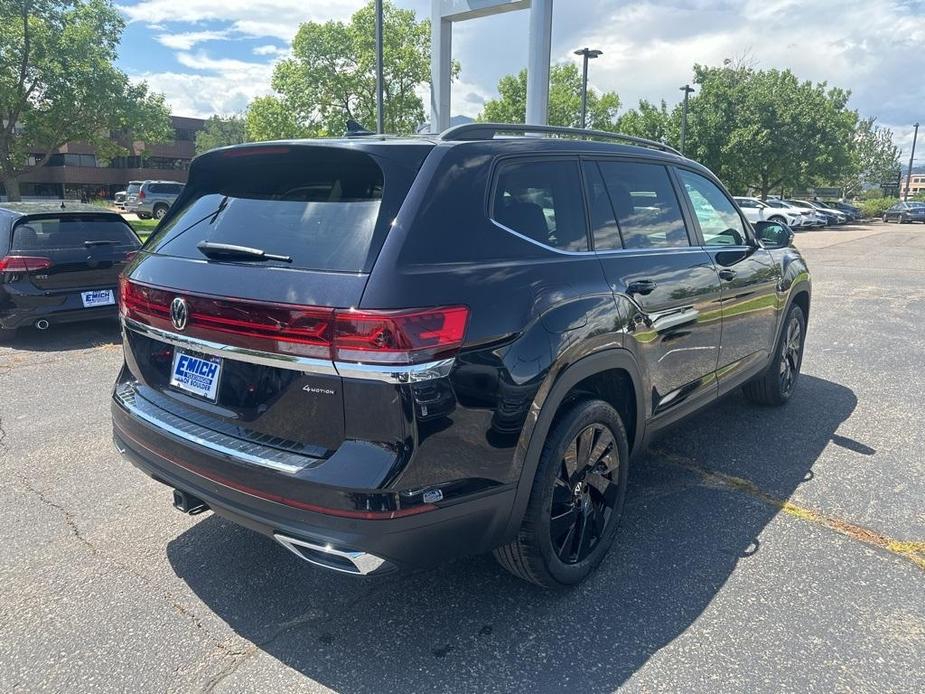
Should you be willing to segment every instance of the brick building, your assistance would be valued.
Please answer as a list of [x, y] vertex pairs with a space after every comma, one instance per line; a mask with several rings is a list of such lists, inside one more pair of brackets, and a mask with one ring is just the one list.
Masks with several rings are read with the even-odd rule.
[[[143, 142], [121, 142], [131, 151], [128, 155], [115, 158], [108, 162], [98, 161], [94, 147], [85, 143], [69, 143], [59, 149], [44, 167], [33, 171], [20, 178], [21, 194], [24, 199], [37, 198], [111, 198], [117, 191], [124, 190], [130, 180], [158, 179], [185, 182], [190, 162], [195, 153], [195, 135], [206, 123], [201, 119], [172, 116], [171, 120], [175, 133], [175, 140], [149, 146], [145, 156], [140, 155], [146, 148]], [[0, 198], [5, 194], [0, 183]]]
[[[925, 173], [917, 173], [913, 172], [911, 176], [911, 182], [909, 185], [909, 195], [912, 196], [918, 194], [925, 193]], [[901, 195], [905, 194], [907, 181], [909, 181], [909, 177], [904, 175], [901, 180], [900, 191]]]

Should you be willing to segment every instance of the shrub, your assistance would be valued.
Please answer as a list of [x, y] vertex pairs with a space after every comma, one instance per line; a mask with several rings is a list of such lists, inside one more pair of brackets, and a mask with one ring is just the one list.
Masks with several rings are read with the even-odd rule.
[[862, 216], [866, 218], [875, 217], [881, 217], [886, 210], [898, 201], [898, 198], [888, 197], [878, 197], [861, 201], [859, 206], [862, 212]]

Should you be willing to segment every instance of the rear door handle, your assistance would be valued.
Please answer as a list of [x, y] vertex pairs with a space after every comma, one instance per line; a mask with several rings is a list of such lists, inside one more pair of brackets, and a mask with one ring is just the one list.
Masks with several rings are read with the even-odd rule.
[[720, 278], [723, 280], [730, 281], [734, 280], [737, 274], [736, 271], [728, 268], [720, 269], [718, 273]]
[[633, 294], [648, 295], [657, 287], [657, 283], [652, 280], [638, 280], [629, 283], [626, 288], [626, 294]]

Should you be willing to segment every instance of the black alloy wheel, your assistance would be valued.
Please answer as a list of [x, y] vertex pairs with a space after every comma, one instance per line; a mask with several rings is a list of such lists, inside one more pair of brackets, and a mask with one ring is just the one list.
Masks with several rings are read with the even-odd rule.
[[779, 363], [779, 374], [781, 391], [787, 398], [792, 392], [800, 367], [803, 342], [802, 327], [800, 316], [791, 312], [781, 347]]
[[550, 538], [557, 556], [564, 564], [575, 564], [585, 560], [601, 539], [613, 514], [619, 494], [619, 461], [614, 438], [604, 425], [596, 423], [586, 427], [571, 441], [562, 458], [559, 473], [555, 478], [550, 513]]
[[600, 564], [614, 540], [625, 500], [628, 475], [629, 443], [621, 415], [608, 403], [594, 399], [588, 393], [587, 398], [564, 404], [554, 427], [546, 436], [533, 479], [529, 500], [516, 539], [494, 550], [495, 557], [504, 568], [520, 578], [546, 588], [558, 588], [579, 584]]

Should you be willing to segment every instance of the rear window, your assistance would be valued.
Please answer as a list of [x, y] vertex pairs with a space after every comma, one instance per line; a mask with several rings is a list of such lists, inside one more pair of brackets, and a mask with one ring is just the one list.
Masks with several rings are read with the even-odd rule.
[[182, 189], [182, 185], [178, 184], [149, 184], [148, 190], [153, 194], [173, 194], [175, 195], [180, 193]]
[[384, 190], [383, 171], [372, 157], [364, 153], [340, 148], [302, 147], [273, 156], [250, 155], [247, 149], [229, 151], [237, 154], [217, 158], [215, 171], [203, 175], [189, 185], [195, 190], [179, 212], [151, 238], [148, 248], [159, 254], [204, 260], [197, 246], [202, 241], [258, 248], [270, 254], [290, 257], [293, 262], [271, 261], [267, 263], [309, 270], [356, 272], [363, 271], [371, 254]]
[[567, 251], [587, 251], [588, 247], [582, 195], [577, 161], [561, 159], [546, 161], [529, 161], [505, 163], [499, 168], [493, 202], [492, 219], [503, 226], [540, 244]]
[[126, 192], [128, 195], [135, 194], [140, 190], [142, 184], [136, 183], [132, 183], [127, 186]]
[[116, 219], [70, 218], [54, 218], [26, 219], [18, 223], [13, 231], [11, 250], [15, 252], [26, 252], [82, 249], [95, 243], [124, 247], [136, 247], [140, 244], [133, 232], [127, 224]]

